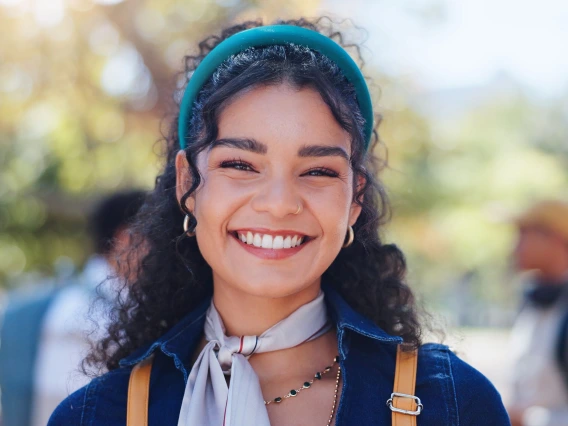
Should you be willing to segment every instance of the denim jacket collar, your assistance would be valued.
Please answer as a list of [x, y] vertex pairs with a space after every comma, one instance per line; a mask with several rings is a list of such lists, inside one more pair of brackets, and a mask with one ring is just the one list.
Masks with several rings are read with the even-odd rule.
[[338, 292], [329, 286], [323, 285], [322, 288], [325, 294], [328, 307], [333, 320], [336, 321], [337, 331], [349, 330], [372, 339], [379, 341], [399, 344], [403, 342], [402, 338], [398, 336], [394, 336], [389, 334], [369, 319], [356, 311], [348, 304]]
[[[201, 337], [204, 325], [206, 312], [211, 302], [209, 298], [204, 301], [193, 311], [188, 314], [176, 325], [150, 345], [140, 348], [119, 362], [122, 367], [132, 366], [147, 358], [158, 348], [165, 354], [174, 359], [176, 367], [182, 371], [186, 380], [191, 367], [190, 362], [193, 352]], [[328, 286], [324, 285], [322, 287], [330, 316], [335, 321], [341, 344], [343, 333], [347, 330], [381, 342], [395, 344], [402, 343], [402, 338], [388, 334], [370, 320], [352, 309], [337, 291]], [[342, 347], [343, 351], [347, 349]]]

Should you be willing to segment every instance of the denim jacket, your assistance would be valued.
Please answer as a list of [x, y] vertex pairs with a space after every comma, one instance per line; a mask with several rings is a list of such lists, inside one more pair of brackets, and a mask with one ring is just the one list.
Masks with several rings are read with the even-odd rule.
[[[121, 367], [92, 380], [88, 385], [72, 394], [62, 402], [52, 415], [47, 426], [124, 426], [126, 422], [126, 407], [129, 376], [133, 366], [153, 354], [154, 358], [150, 384], [149, 426], [176, 426], [193, 354], [202, 336], [206, 311], [210, 303], [209, 299], [153, 343], [137, 350], [120, 362]], [[393, 387], [397, 345], [402, 339], [388, 334], [368, 319], [352, 309], [336, 291], [324, 287], [328, 311], [336, 325], [343, 378], [342, 390], [336, 417], [336, 426], [391, 425], [391, 412], [386, 404]], [[501, 426], [511, 425], [499, 394], [490, 382], [480, 373], [457, 357], [445, 346], [437, 344], [425, 344], [419, 349], [416, 392], [424, 407], [416, 422], [418, 426]]]

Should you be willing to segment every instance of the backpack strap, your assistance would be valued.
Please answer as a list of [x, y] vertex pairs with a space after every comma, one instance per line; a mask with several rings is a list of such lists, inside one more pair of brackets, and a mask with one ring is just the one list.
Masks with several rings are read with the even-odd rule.
[[148, 413], [151, 371], [153, 359], [153, 356], [150, 357], [135, 365], [131, 372], [130, 376], [128, 390], [126, 426], [148, 426]]
[[[399, 344], [397, 351], [395, 375], [393, 392], [387, 403], [392, 412], [392, 426], [416, 426], [416, 417], [421, 413], [423, 406], [419, 398], [414, 396], [417, 370], [417, 351], [404, 352]], [[127, 404], [127, 426], [148, 426], [149, 387], [153, 357], [151, 356], [134, 367], [130, 375]]]
[[421, 412], [423, 407], [419, 398], [414, 395], [415, 389], [417, 370], [417, 361], [418, 355], [416, 350], [408, 352], [404, 352], [399, 344], [397, 351], [394, 385], [393, 392], [387, 404], [392, 412], [392, 426], [416, 426], [416, 418]]

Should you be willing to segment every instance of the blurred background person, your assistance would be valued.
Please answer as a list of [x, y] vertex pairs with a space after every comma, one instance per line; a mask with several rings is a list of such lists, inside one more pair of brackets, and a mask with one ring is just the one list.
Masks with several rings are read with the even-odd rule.
[[98, 337], [98, 331], [103, 329], [109, 309], [121, 282], [117, 277], [128, 272], [120, 269], [122, 256], [128, 255], [129, 236], [128, 225], [142, 204], [145, 192], [133, 190], [113, 194], [102, 199], [89, 217], [88, 224], [95, 252], [88, 260], [81, 273], [70, 279], [63, 287], [44, 292], [35, 297], [25, 297], [8, 302], [0, 335], [0, 384], [2, 391], [2, 414], [3, 424], [13, 426], [45, 426], [54, 408], [67, 396], [88, 382], [89, 378], [81, 370], [81, 361], [89, 349], [90, 343]]
[[514, 260], [517, 271], [530, 273], [524, 296], [524, 302], [511, 333], [511, 347], [513, 359], [511, 402], [509, 410], [514, 426], [561, 426], [568, 425], [568, 203], [553, 200], [540, 202], [524, 212], [515, 221], [518, 228], [518, 241], [514, 251]]

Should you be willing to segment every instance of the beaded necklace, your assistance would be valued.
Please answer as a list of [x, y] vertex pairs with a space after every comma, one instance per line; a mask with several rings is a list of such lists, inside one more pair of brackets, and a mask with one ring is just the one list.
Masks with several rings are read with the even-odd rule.
[[[299, 388], [290, 390], [287, 394], [282, 397], [277, 397], [268, 401], [265, 400], [264, 403], [267, 406], [273, 403], [279, 404], [285, 399], [292, 397], [296, 397], [301, 391], [308, 389], [313, 385], [315, 381], [321, 380], [324, 375], [332, 370], [333, 366], [339, 361], [339, 356], [337, 356], [333, 359], [333, 363], [329, 366], [325, 367], [323, 371], [315, 373], [314, 377], [310, 380], [303, 383], [303, 385]], [[326, 426], [330, 426], [334, 416], [336, 407], [338, 389], [340, 378], [341, 372], [341, 368], [339, 365], [337, 373], [334, 394], [332, 408], [330, 416]]]

